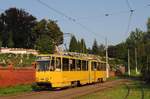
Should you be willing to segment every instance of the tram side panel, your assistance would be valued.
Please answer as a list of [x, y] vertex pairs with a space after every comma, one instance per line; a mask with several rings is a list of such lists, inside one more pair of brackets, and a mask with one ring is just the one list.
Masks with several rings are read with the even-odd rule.
[[92, 61], [91, 64], [91, 75], [90, 73], [91, 78], [91, 82], [99, 82], [104, 80], [105, 78], [106, 80], [106, 72], [105, 67], [106, 67], [105, 63], [98, 62]]
[[60, 72], [52, 71], [54, 72], [46, 71], [42, 71], [40, 72], [36, 72], [36, 81], [39, 85], [42, 84], [50, 84], [52, 88], [53, 87], [62, 87], [63, 86], [62, 83], [62, 73]]
[[70, 60], [63, 58], [63, 64], [62, 68], [63, 66], [62, 71], [63, 71], [62, 73], [63, 83], [64, 83], [69, 86], [75, 82], [77, 82], [81, 84], [85, 84], [89, 82], [89, 76], [88, 65], [88, 61], [84, 60], [76, 59], [68, 59]]
[[72, 86], [70, 85], [74, 82], [79, 82], [80, 84], [84, 84], [88, 83], [89, 79], [88, 78], [89, 74], [88, 71], [66, 71], [62, 73], [63, 77], [62, 75], [63, 81], [63, 83], [67, 85], [65, 86]]

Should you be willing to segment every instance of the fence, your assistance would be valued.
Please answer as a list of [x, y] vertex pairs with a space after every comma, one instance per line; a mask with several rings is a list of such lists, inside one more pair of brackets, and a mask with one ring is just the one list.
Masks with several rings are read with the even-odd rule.
[[34, 82], [35, 78], [35, 71], [34, 67], [24, 68], [12, 68], [14, 67], [10, 64], [7, 68], [1, 67], [0, 68], [0, 87], [5, 87], [12, 86], [20, 84], [29, 84], [33, 82]]

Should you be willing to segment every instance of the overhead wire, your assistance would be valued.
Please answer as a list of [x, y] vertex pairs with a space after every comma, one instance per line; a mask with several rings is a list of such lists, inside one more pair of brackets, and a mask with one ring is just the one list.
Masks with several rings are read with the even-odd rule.
[[74, 22], [75, 23], [88, 32], [92, 33], [93, 34], [97, 37], [98, 36], [102, 38], [102, 39], [106, 39], [105, 38], [104, 36], [101, 36], [97, 34], [86, 26], [78, 21], [74, 18], [69, 16], [62, 12], [56, 9], [51, 6], [40, 0], [37, 0], [37, 2], [41, 4], [51, 10], [62, 16], [66, 18], [70, 21]]
[[128, 0], [126, 0], [126, 3], [130, 11], [132, 8]]
[[125, 32], [125, 37], [128, 32], [129, 32], [132, 19], [132, 17], [134, 13], [135, 9], [134, 11], [131, 6], [129, 1], [127, 0], [126, 1], [127, 6], [130, 11], [129, 17], [127, 25], [127, 28]]
[[78, 19], [83, 20], [91, 18], [97, 18], [104, 17], [108, 17], [113, 15], [117, 15], [127, 13], [129, 13], [129, 10], [125, 10], [127, 11], [120, 11], [112, 13], [104, 13], [100, 15], [88, 17], [89, 16], [85, 17], [78, 17]]
[[[87, 31], [95, 35], [96, 37], [99, 36], [104, 39], [107, 37], [101, 36], [98, 34], [97, 34], [86, 26], [78, 21], [78, 20], [74, 18], [69, 16], [62, 12], [47, 4], [41, 0], [37, 0], [38, 2], [51, 10], [62, 16], [66, 18], [70, 21], [71, 21], [77, 24], [82, 28]], [[123, 13], [130, 13], [127, 25], [127, 30], [126, 28], [125, 34], [129, 32], [127, 31], [129, 31], [132, 19], [132, 17], [136, 9], [133, 10], [131, 6], [129, 1], [127, 0], [126, 1], [127, 7], [130, 9], [126, 11], [122, 11], [114, 13], [106, 13], [103, 15], [107, 17], [108, 16], [115, 15]], [[150, 4], [148, 5], [146, 6], [150, 6]]]
[[37, 0], [38, 2], [48, 8], [53, 11], [66, 18], [69, 20], [73, 21], [73, 22], [77, 21], [75, 19], [71, 17], [60, 11], [56, 9], [51, 6], [40, 0]]
[[131, 23], [133, 12], [130, 12], [128, 21], [127, 26], [127, 28], [125, 32], [125, 37], [126, 35], [129, 31]]

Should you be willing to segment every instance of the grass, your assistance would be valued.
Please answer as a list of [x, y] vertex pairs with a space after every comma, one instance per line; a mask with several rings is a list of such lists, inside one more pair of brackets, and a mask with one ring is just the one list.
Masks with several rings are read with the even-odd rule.
[[114, 76], [116, 77], [111, 77], [107, 78], [107, 81], [111, 81], [120, 79], [122, 77]]
[[16, 85], [18, 86], [4, 88], [0, 88], [0, 96], [8, 95], [20, 93], [27, 92], [31, 92], [32, 90], [32, 89], [31, 85]]
[[[79, 97], [76, 98], [79, 99], [124, 99], [127, 94], [128, 90], [127, 86], [123, 85], [122, 85], [115, 87], [111, 89], [106, 89], [106, 90], [93, 93]], [[141, 99], [142, 95], [142, 93], [141, 86], [143, 89], [144, 99], [150, 99], [150, 85], [141, 84], [139, 81], [134, 81], [130, 84], [132, 85], [129, 85], [130, 90], [129, 97], [128, 95], [127, 99]]]
[[123, 96], [124, 98], [127, 92], [127, 90], [125, 86], [123, 85], [120, 86], [112, 88], [114, 89], [109, 89], [102, 91], [94, 93], [79, 97], [76, 99], [122, 99]]

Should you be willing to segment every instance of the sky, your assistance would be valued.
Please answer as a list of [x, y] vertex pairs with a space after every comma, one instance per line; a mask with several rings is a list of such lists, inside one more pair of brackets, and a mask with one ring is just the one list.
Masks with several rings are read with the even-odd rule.
[[[146, 31], [146, 24], [147, 20], [150, 16], [150, 0], [128, 0], [129, 1], [129, 5], [128, 6], [127, 0], [41, 0], [43, 2], [47, 4], [47, 5], [52, 8], [45, 7], [47, 6], [41, 4], [38, 0], [0, 0], [0, 13], [2, 13], [4, 9], [5, 10], [11, 7], [21, 8], [28, 12], [34, 16], [39, 20], [43, 19], [44, 18], [48, 19], [57, 20], [57, 24], [60, 26], [61, 30], [65, 33], [70, 33], [76, 36], [76, 37], [79, 41], [82, 38], [84, 38], [87, 46], [89, 47], [93, 46], [92, 45], [95, 38], [99, 44], [105, 44], [105, 38], [107, 37], [108, 41], [108, 45], [114, 45], [124, 41], [130, 34], [130, 32], [136, 28], [140, 28], [141, 30]], [[69, 40], [71, 36], [67, 35], [66, 35], [63, 42], [69, 45]], [[130, 16], [131, 12], [130, 11], [130, 6], [134, 11], [131, 18]], [[58, 11], [54, 11], [54, 9], [56, 10]]]

